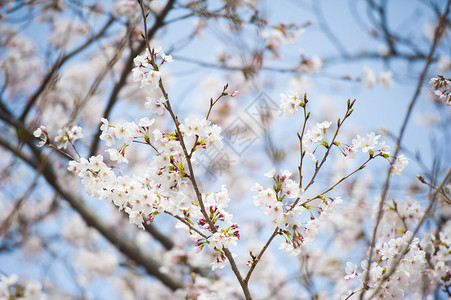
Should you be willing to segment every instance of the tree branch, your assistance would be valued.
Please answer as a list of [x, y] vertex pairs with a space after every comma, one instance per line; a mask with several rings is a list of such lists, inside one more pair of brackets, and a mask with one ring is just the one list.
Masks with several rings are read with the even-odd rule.
[[[88, 226], [95, 228], [123, 254], [129, 259], [145, 269], [148, 274], [155, 277], [168, 287], [173, 290], [183, 287], [183, 284], [177, 279], [159, 271], [160, 265], [152, 258], [143, 252], [130, 241], [118, 234], [115, 228], [105, 222], [77, 195], [73, 193], [70, 189], [63, 186], [58, 180], [53, 167], [49, 161], [43, 168], [42, 173], [48, 184], [78, 212]], [[33, 148], [33, 153], [39, 153], [38, 157], [31, 157], [23, 152], [18, 150], [17, 146], [12, 144], [1, 136], [0, 139], [0, 145], [21, 159], [36, 170], [43, 158], [41, 151], [33, 145], [34, 140], [27, 139], [28, 147]]]

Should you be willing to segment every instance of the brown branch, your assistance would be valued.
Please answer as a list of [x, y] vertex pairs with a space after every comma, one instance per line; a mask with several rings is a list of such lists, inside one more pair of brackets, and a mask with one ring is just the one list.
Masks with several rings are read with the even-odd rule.
[[376, 11], [379, 15], [380, 21], [378, 25], [382, 31], [385, 41], [386, 42], [389, 49], [389, 55], [393, 54], [393, 55], [397, 54], [397, 51], [395, 47], [395, 42], [393, 37], [388, 28], [386, 12], [386, 7], [387, 1], [385, 0], [379, 5], [377, 5], [373, 0], [369, 0], [367, 1], [370, 7]]
[[[168, 287], [173, 290], [183, 287], [183, 284], [177, 279], [164, 273], [159, 270], [160, 266], [154, 259], [142, 251], [131, 241], [118, 234], [115, 228], [105, 222], [77, 195], [72, 192], [70, 187], [66, 187], [59, 182], [57, 176], [51, 163], [49, 161], [43, 169], [42, 173], [48, 184], [77, 211], [86, 223], [97, 230], [126, 257], [138, 265], [143, 267], [149, 275], [155, 276], [159, 280]], [[34, 144], [34, 139], [27, 139], [27, 144], [37, 155], [31, 157], [22, 151], [18, 151], [16, 146], [12, 144], [4, 138], [0, 136], [0, 145], [11, 152], [35, 169], [39, 168], [39, 163], [43, 160], [41, 152]], [[32, 135], [28, 133], [28, 137]]]
[[112, 57], [108, 62], [104, 68], [99, 73], [91, 85], [87, 93], [84, 97], [76, 106], [72, 113], [71, 120], [74, 120], [77, 116], [79, 112], [88, 102], [91, 96], [92, 96], [96, 93], [98, 88], [107, 75], [109, 71], [113, 70], [114, 65], [119, 61], [120, 54], [121, 54], [126, 46], [129, 37], [132, 33], [132, 29], [129, 29], [126, 35], [118, 42], [114, 53]]
[[157, 240], [161, 243], [166, 250], [171, 250], [174, 246], [174, 242], [166, 235], [161, 232], [154, 226], [152, 224], [148, 224], [144, 222], [144, 224], [143, 224], [146, 231], [150, 234]]
[[27, 115], [40, 96], [46, 89], [51, 82], [52, 82], [54, 77], [57, 72], [66, 61], [86, 48], [93, 42], [97, 40], [104, 35], [107, 29], [112, 25], [116, 18], [110, 18], [101, 30], [90, 38], [82, 45], [65, 55], [60, 56], [46, 75], [38, 89], [31, 97], [28, 101], [26, 106], [24, 110], [20, 116], [19, 120], [24, 121]]
[[305, 155], [305, 149], [304, 151], [303, 146], [302, 139], [303, 139], [307, 123], [308, 120], [310, 115], [310, 112], [307, 113], [307, 109], [306, 106], [308, 102], [307, 95], [305, 92], [304, 96], [304, 100], [303, 111], [304, 119], [302, 129], [300, 135], [298, 131], [297, 136], [299, 141], [299, 145], [300, 161], [298, 168], [299, 176], [299, 188], [302, 189], [302, 183], [303, 177], [302, 173], [303, 163]]
[[[166, 107], [176, 127], [176, 133], [183, 151], [188, 166], [189, 172], [189, 178], [193, 186], [199, 205], [201, 212], [213, 233], [217, 231], [215, 226], [209, 216], [207, 212], [204, 204], [202, 198], [194, 173], [190, 156], [184, 142], [183, 136], [181, 132], [178, 120], [171, 107], [168, 96], [164, 88], [161, 78], [160, 79], [159, 86], [166, 100]], [[247, 283], [243, 281], [243, 279], [238, 269], [232, 254], [229, 249], [224, 247], [223, 250], [231, 266], [232, 270], [237, 278], [243, 290], [246, 299], [248, 300], [252, 299]]]
[[35, 178], [31, 184], [25, 191], [16, 201], [14, 206], [8, 215], [4, 220], [0, 226], [0, 237], [7, 234], [8, 230], [12, 223], [14, 217], [15, 217], [16, 213], [18, 213], [20, 208], [25, 201], [24, 201], [27, 197], [33, 191], [37, 184], [39, 176], [40, 176], [40, 172], [38, 172], [35, 177]]

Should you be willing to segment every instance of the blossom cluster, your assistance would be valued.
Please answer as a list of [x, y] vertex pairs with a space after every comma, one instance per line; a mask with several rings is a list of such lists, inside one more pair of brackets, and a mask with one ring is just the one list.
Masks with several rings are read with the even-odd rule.
[[[101, 129], [102, 133], [100, 137], [109, 146], [113, 145], [118, 138], [124, 141], [119, 148], [106, 149], [112, 160], [127, 163], [126, 148], [131, 145], [134, 140], [141, 138], [157, 152], [144, 176], [116, 176], [112, 169], [105, 164], [102, 155], [94, 156], [87, 160], [83, 158], [78, 161], [71, 161], [68, 168], [80, 177], [88, 195], [98, 198], [107, 199], [129, 215], [130, 222], [144, 229], [144, 221], [152, 222], [155, 216], [161, 213], [167, 213], [185, 220], [190, 224], [196, 220], [201, 231], [189, 230], [199, 249], [206, 245], [218, 253], [218, 257], [213, 267], [223, 267], [226, 261], [222, 248], [234, 245], [239, 237], [238, 225], [231, 222], [232, 216], [225, 211], [229, 199], [227, 190], [223, 187], [220, 192], [209, 194], [202, 194], [202, 200], [211, 223], [206, 219], [202, 212], [198, 201], [192, 196], [193, 190], [185, 155], [177, 134], [165, 132], [152, 128], [155, 119], [142, 118], [138, 125], [133, 122], [127, 122], [111, 125], [106, 119], [102, 119]], [[210, 149], [214, 147], [222, 147], [221, 128], [205, 120], [187, 118], [179, 127], [184, 140], [186, 148], [194, 161], [198, 149]], [[225, 224], [223, 228], [219, 227], [218, 223]], [[208, 231], [203, 235], [199, 235], [204, 230]], [[214, 229], [209, 225], [214, 224]]]
[[428, 263], [430, 264], [431, 268], [427, 270], [427, 275], [431, 284], [436, 285], [441, 285], [447, 288], [451, 287], [451, 267], [450, 263], [451, 259], [451, 221], [447, 221], [443, 226], [442, 230], [438, 233], [427, 233], [421, 242], [421, 245], [429, 255]]
[[286, 117], [290, 116], [294, 114], [298, 111], [299, 107], [303, 107], [305, 105], [305, 101], [302, 101], [302, 100], [297, 92], [292, 91], [287, 91], [289, 92], [286, 94], [280, 93], [281, 101], [279, 110], [280, 114]]
[[[369, 269], [369, 287], [376, 298], [398, 299], [405, 298], [410, 292], [414, 299], [421, 298], [421, 294], [433, 292], [439, 285], [448, 289], [451, 285], [451, 268], [450, 264], [451, 258], [451, 221], [446, 221], [439, 233], [433, 229], [420, 240], [412, 237], [412, 231], [419, 223], [425, 212], [419, 202], [409, 197], [404, 201], [394, 201], [384, 206], [384, 213], [379, 230], [378, 239], [374, 249], [375, 257]], [[358, 278], [362, 284], [368, 271], [368, 264], [366, 260], [361, 263], [362, 271], [359, 271], [356, 265], [350, 262], [346, 263], [344, 279]], [[414, 284], [421, 280], [428, 281], [428, 286]], [[396, 268], [392, 274], [388, 274], [398, 261]]]
[[101, 132], [100, 139], [105, 141], [107, 146], [111, 146], [116, 144], [116, 140], [123, 140], [118, 148], [112, 148], [105, 150], [110, 154], [110, 159], [119, 163], [128, 163], [128, 160], [126, 156], [126, 150], [132, 143], [136, 139], [142, 137], [144, 141], [149, 142], [151, 128], [155, 120], [147, 117], [141, 118], [138, 124], [134, 122], [125, 122], [112, 125], [107, 119], [103, 118], [101, 120], [102, 124], [100, 128]]
[[[252, 189], [255, 194], [253, 197], [254, 201], [254, 205], [260, 207], [263, 213], [271, 217], [271, 223], [279, 229], [279, 233], [285, 238], [285, 242], [281, 244], [280, 248], [292, 255], [298, 255], [302, 253], [308, 245], [312, 242], [318, 231], [321, 216], [325, 216], [333, 212], [336, 205], [342, 202], [341, 198], [322, 198], [321, 204], [317, 207], [306, 205], [298, 205], [299, 198], [303, 193], [303, 191], [296, 182], [289, 178], [292, 174], [287, 170], [282, 170], [278, 176], [275, 169], [274, 169], [264, 175], [273, 179], [274, 185], [270, 188], [265, 188], [257, 182]], [[300, 216], [307, 211], [311, 214], [309, 222], [302, 222]], [[311, 212], [316, 210], [317, 217]]]
[[[232, 222], [232, 215], [225, 210], [227, 207], [230, 200], [227, 189], [222, 185], [221, 191], [205, 194], [202, 195], [202, 200], [208, 214], [208, 216], [215, 228], [211, 228], [209, 223], [202, 214], [200, 210], [198, 210], [192, 215], [198, 219], [197, 224], [199, 225], [213, 234], [207, 237], [199, 237], [196, 233], [192, 232], [190, 236], [196, 241], [196, 246], [199, 250], [206, 246], [215, 252], [216, 260], [211, 264], [213, 270], [224, 267], [228, 263], [223, 248], [227, 248], [237, 245], [237, 241], [240, 237], [238, 229], [239, 225]], [[219, 228], [218, 221], [220, 221], [226, 225], [222, 228]]]
[[[54, 139], [59, 150], [62, 148], [66, 149], [68, 144], [72, 144], [78, 139], [82, 138], [83, 136], [82, 132], [82, 128], [78, 126], [73, 126], [70, 128], [66, 126], [66, 127], [58, 130], [58, 134]], [[49, 136], [47, 130], [45, 126], [41, 126], [33, 132], [34, 136], [40, 139], [38, 146], [41, 147], [49, 143]]]
[[23, 284], [20, 283], [16, 274], [8, 276], [0, 275], [0, 299], [13, 299], [36, 300], [42, 300], [47, 299], [43, 292], [41, 283], [37, 281], [32, 280], [28, 280]]
[[[366, 136], [357, 135], [356, 139], [352, 139], [352, 145], [350, 145], [336, 141], [332, 144], [339, 148], [345, 159], [354, 158], [359, 149], [365, 153], [369, 153], [370, 157], [375, 157], [375, 155], [379, 155], [387, 159], [390, 157], [390, 146], [386, 145], [385, 141], [379, 142], [381, 135], [376, 135], [376, 132], [366, 133]], [[308, 152], [305, 153], [310, 156], [315, 163], [317, 160], [315, 153], [318, 147], [322, 146], [326, 148], [330, 147], [330, 146], [326, 139], [326, 133], [333, 122], [325, 121], [321, 123], [317, 123], [315, 127], [308, 129], [303, 137], [302, 141], [304, 149]], [[400, 176], [404, 169], [408, 164], [408, 159], [403, 155], [396, 156], [396, 158], [392, 166], [392, 175], [396, 174]]]
[[[156, 89], [159, 87], [159, 83], [161, 75], [158, 68], [166, 62], [172, 62], [172, 55], [167, 55], [162, 51], [160, 46], [158, 49], [152, 48], [150, 53], [148, 48], [144, 55], [139, 55], [133, 60], [136, 67], [132, 69], [133, 75], [133, 81], [141, 83], [141, 88], [145, 88]], [[158, 65], [157, 61], [157, 57], [158, 53], [162, 61]]]
[[321, 123], [317, 123], [315, 127], [307, 130], [302, 140], [303, 145], [303, 149], [308, 150], [307, 155], [309, 155], [315, 163], [317, 160], [315, 154], [316, 149], [320, 146], [328, 147], [328, 143], [327, 143], [325, 135], [327, 130], [333, 122], [325, 121]]
[[221, 149], [223, 145], [222, 142], [223, 137], [221, 135], [222, 128], [215, 124], [213, 124], [209, 121], [205, 119], [192, 119], [186, 118], [184, 123], [180, 125], [180, 129], [184, 136], [185, 145], [192, 151], [194, 151], [199, 148], [207, 149], [205, 150], [210, 151], [210, 149]]
[[[411, 292], [417, 291], [419, 287], [416, 283], [420, 281], [426, 268], [426, 253], [420, 247], [420, 240], [415, 237], [409, 245], [409, 242], [412, 238], [412, 232], [408, 231], [400, 237], [391, 239], [387, 242], [377, 244], [375, 248], [377, 255], [377, 260], [371, 264], [370, 269], [366, 260], [361, 263], [362, 272], [357, 271], [357, 267], [351, 263], [347, 263], [345, 279], [350, 279], [356, 277], [363, 283], [366, 277], [366, 273], [369, 272], [369, 281], [368, 283], [369, 291], [375, 293], [374, 298], [383, 299], [401, 299]], [[384, 278], [396, 264], [397, 268], [388, 278]], [[406, 249], [408, 250], [406, 254], [400, 258], [403, 253]], [[399, 257], [401, 261], [397, 264]]]
[[164, 104], [166, 101], [163, 96], [159, 99], [157, 99], [147, 96], [149, 97], [146, 97], [145, 107], [149, 109], [149, 111], [158, 115], [163, 115], [165, 110]]
[[419, 222], [424, 213], [424, 210], [418, 202], [418, 201], [410, 197], [406, 197], [405, 201], [398, 201], [392, 198], [391, 202], [385, 205], [385, 210], [383, 220], [384, 221], [381, 227], [381, 232], [383, 233], [380, 238], [381, 241], [387, 241], [393, 238], [399, 237], [399, 232], [405, 232], [409, 230], [413, 230], [414, 226]]
[[446, 78], [440, 75], [439, 74], [437, 78], [431, 78], [429, 82], [433, 87], [435, 95], [437, 95], [441, 101], [448, 105], [451, 105], [451, 80], [450, 78]]

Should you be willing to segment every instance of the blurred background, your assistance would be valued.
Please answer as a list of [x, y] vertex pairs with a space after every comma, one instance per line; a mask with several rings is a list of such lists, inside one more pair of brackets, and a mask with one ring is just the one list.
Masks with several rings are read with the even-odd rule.
[[[206, 117], [211, 98], [216, 99], [228, 84], [227, 92], [240, 91], [236, 97], [224, 97], [215, 105], [210, 119], [222, 128], [224, 148], [198, 157], [195, 170], [203, 193], [218, 191], [225, 184], [231, 196], [230, 211], [241, 226], [241, 241], [236, 249], [240, 266], [245, 267], [249, 251], [261, 247], [272, 230], [267, 225], [269, 219], [253, 204], [251, 188], [256, 182], [269, 186], [273, 184], [263, 175], [273, 168], [290, 170], [298, 181], [299, 141], [296, 135], [304, 126], [302, 113], [284, 119], [279, 112], [280, 94], [292, 91], [308, 98], [309, 129], [318, 122], [331, 121], [333, 125], [345, 114], [347, 99], [356, 100], [353, 113], [340, 131], [340, 142], [350, 144], [355, 137], [374, 131], [391, 146], [393, 154], [408, 109], [418, 89], [419, 93], [399, 148], [410, 161], [402, 176], [392, 177], [388, 199], [414, 198], [425, 207], [429, 190], [415, 178], [419, 174], [435, 185], [450, 165], [450, 108], [435, 95], [429, 79], [439, 74], [449, 78], [451, 67], [450, 19], [447, 15], [437, 46], [431, 51], [438, 20], [446, 8], [446, 0], [388, 0], [211, 1], [159, 0], [142, 2], [150, 13], [145, 27], [137, 1], [28, 0], [0, 2], [0, 274], [21, 285], [31, 295], [33, 288], [38, 299], [42, 290], [51, 299], [194, 299], [204, 291], [215, 292], [226, 299], [240, 299], [240, 289], [228, 267], [210, 275], [211, 254], [193, 252], [194, 244], [169, 216], [160, 215], [144, 231], [129, 223], [127, 216], [110, 203], [86, 196], [78, 177], [67, 171], [68, 158], [51, 149], [35, 147], [40, 142], [31, 135], [38, 126], [45, 125], [51, 138], [64, 126], [81, 125], [84, 137], [75, 143], [78, 153], [85, 158], [102, 153], [109, 164], [105, 143], [98, 139], [102, 116], [112, 122], [137, 121], [143, 117], [156, 117], [156, 127], [169, 131], [175, 130], [168, 115], [157, 116], [145, 109], [146, 96], [161, 98], [159, 91], [144, 91], [132, 77], [133, 59], [146, 49], [140, 32], [147, 29], [151, 45], [172, 56], [174, 62], [166, 62], [161, 68], [161, 75], [173, 109], [181, 122], [187, 117]], [[364, 258], [373, 223], [371, 219], [390, 163], [379, 157], [362, 172], [335, 190], [333, 195], [344, 198], [343, 210], [360, 220], [346, 225], [344, 213], [326, 222], [310, 252], [301, 258], [294, 258], [279, 250], [275, 241], [255, 277], [252, 289], [257, 299], [334, 299], [348, 287], [337, 278], [343, 278], [346, 260], [359, 264]], [[335, 151], [306, 196], [318, 194], [367, 159], [363, 154], [352, 161], [343, 161], [341, 152]], [[128, 150], [129, 165], [115, 166], [118, 174], [143, 174], [155, 152], [138, 143]], [[306, 180], [310, 177], [315, 163], [307, 158], [304, 167]], [[444, 207], [436, 216], [448, 220], [448, 208]], [[445, 293], [436, 291], [436, 299], [446, 298]], [[425, 225], [424, 232], [436, 225], [432, 222]], [[76, 153], [70, 146], [67, 151], [75, 157]], [[274, 278], [269, 284], [268, 273]]]

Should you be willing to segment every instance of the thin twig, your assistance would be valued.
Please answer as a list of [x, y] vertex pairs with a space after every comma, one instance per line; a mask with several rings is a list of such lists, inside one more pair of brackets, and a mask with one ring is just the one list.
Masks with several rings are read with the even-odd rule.
[[419, 180], [419, 181], [433, 189], [437, 190], [440, 194], [446, 198], [447, 202], [451, 204], [451, 200], [443, 189], [444, 188], [439, 189], [430, 183], [425, 180], [422, 176], [417, 175], [417, 177]]
[[357, 172], [363, 169], [369, 161], [380, 155], [381, 154], [379, 154], [375, 156], [371, 156], [363, 163], [356, 169], [347, 175], [343, 177], [339, 180], [333, 185], [321, 193], [316, 196], [311, 198], [307, 200], [301, 204], [299, 205], [303, 206], [316, 199], [318, 199], [323, 195], [334, 189], [337, 186], [345, 180]]
[[108, 28], [115, 22], [115, 18], [111, 17], [99, 32], [90, 38], [82, 45], [65, 55], [61, 55], [59, 59], [54, 63], [52, 67], [47, 73], [38, 89], [31, 97], [27, 103], [24, 110], [19, 118], [22, 121], [24, 121], [28, 113], [39, 98], [39, 97], [46, 89], [49, 84], [53, 81], [52, 79], [64, 63], [72, 57], [88, 47], [91, 43], [97, 40], [104, 35]]

